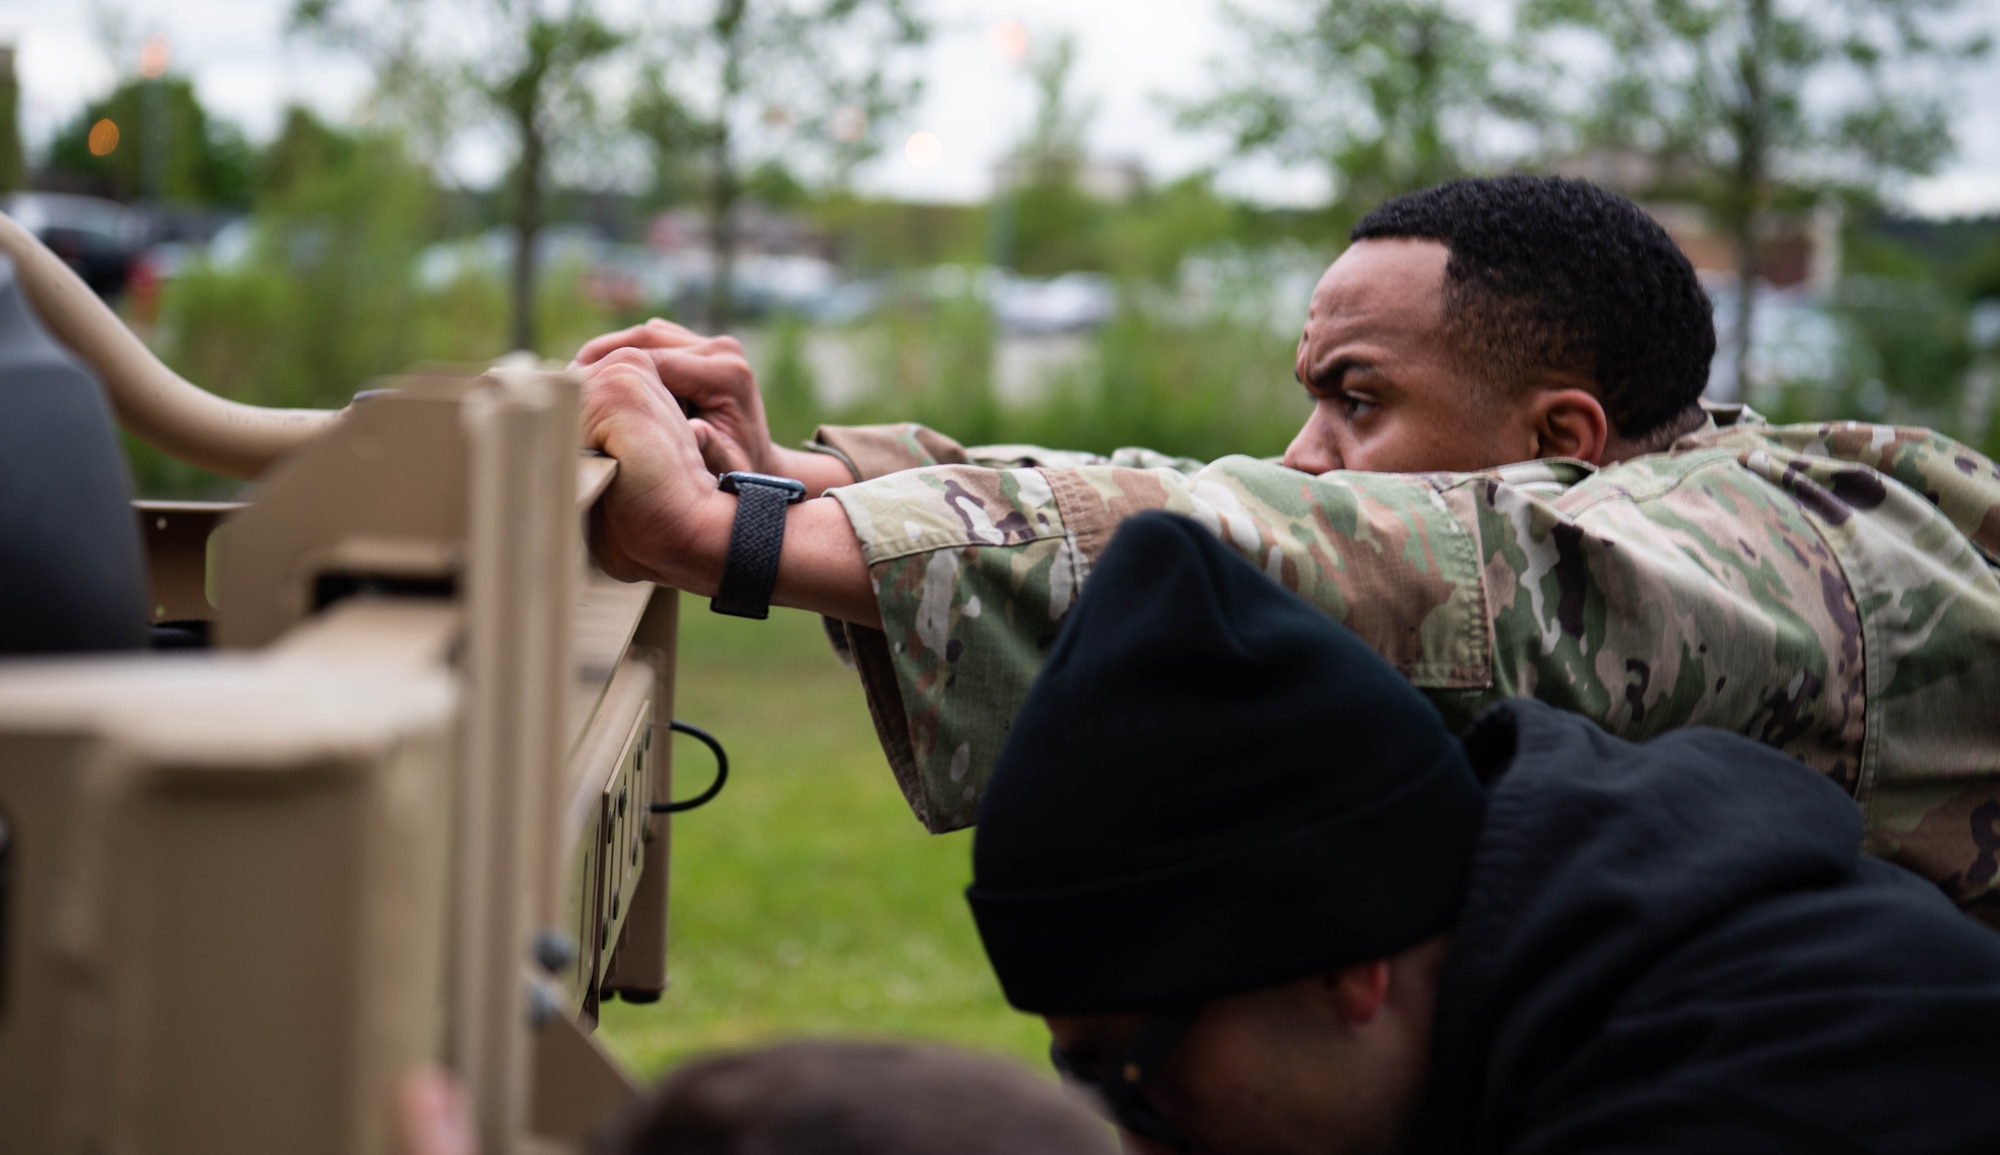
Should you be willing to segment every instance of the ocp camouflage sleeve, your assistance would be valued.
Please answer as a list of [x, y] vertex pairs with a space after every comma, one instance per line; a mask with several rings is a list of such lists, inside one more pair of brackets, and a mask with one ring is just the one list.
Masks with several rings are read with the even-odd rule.
[[821, 426], [807, 447], [832, 452], [845, 461], [858, 480], [866, 480], [903, 470], [939, 464], [961, 464], [969, 460], [963, 447], [949, 437], [918, 424], [901, 423], [869, 426]]
[[[902, 472], [834, 492], [850, 518], [871, 567], [899, 704], [875, 715], [905, 786], [917, 785], [910, 802], [933, 831], [966, 826], [1012, 718], [1077, 591], [1121, 519], [1148, 508], [1191, 515], [1284, 582], [1346, 620], [1419, 685], [1442, 690], [1477, 690], [1487, 677], [1486, 636], [1475, 542], [1444, 495], [1421, 479], [1373, 474], [1330, 475], [1319, 480], [1248, 458], [1227, 458], [1190, 476], [1173, 469], [1094, 465], [1063, 469], [948, 466]], [[1355, 557], [1352, 565], [1336, 561], [1326, 547], [1337, 540]]]
[[1001, 444], [966, 448], [947, 436], [915, 423], [866, 426], [821, 426], [809, 446], [842, 457], [858, 480], [868, 480], [904, 470], [943, 464], [976, 464], [991, 467], [1072, 467], [1110, 465], [1137, 468], [1165, 468], [1188, 474], [1200, 470], [1205, 463], [1195, 459], [1176, 457], [1141, 448], [1120, 448], [1108, 456], [1022, 444]]
[[1925, 429], [1842, 424], [1772, 429], [1770, 452], [1746, 448], [1746, 463], [1794, 493], [1840, 562], [1859, 614], [1845, 623], [1864, 657], [1866, 715], [1856, 795], [1868, 817], [1869, 849], [1929, 877], [1991, 924], [2000, 925], [2000, 890], [1994, 886], [2000, 850], [2000, 590], [1994, 576], [2000, 557], [2000, 466], [1957, 443]]
[[1992, 566], [2000, 536], [2000, 469], [1935, 434], [1857, 426], [1711, 426], [1661, 454], [1600, 470], [1571, 461], [1536, 462], [1473, 474], [1393, 475], [1342, 472], [1313, 477], [1240, 456], [1188, 471], [1176, 463], [1019, 464], [1046, 458], [1002, 455], [1006, 468], [961, 464], [910, 469], [837, 491], [870, 566], [885, 627], [861, 662], [879, 732], [913, 808], [933, 831], [967, 825], [1008, 727], [1064, 615], [1120, 520], [1146, 508], [1192, 516], [1253, 563], [1354, 629], [1431, 696], [1455, 728], [1502, 696], [1529, 695], [1590, 716], [1620, 736], [1643, 738], [1680, 725], [1718, 725], [1780, 747], [1842, 782], [1864, 806], [1872, 849], [1921, 872], [1991, 919], [2000, 913], [1993, 886], [2000, 833], [2000, 592]]
[[[858, 482], [938, 464], [974, 464], [991, 468], [1074, 467], [1097, 465], [1167, 469], [1190, 474], [1204, 467], [1201, 461], [1162, 454], [1142, 448], [1120, 448], [1108, 456], [1021, 444], [963, 447], [956, 440], [916, 423], [864, 426], [822, 426], [805, 447], [840, 458]], [[889, 761], [920, 819], [928, 814], [909, 747], [909, 737], [887, 641], [879, 631], [827, 618], [822, 621], [831, 647], [841, 663], [859, 671], [867, 688], [870, 710]]]

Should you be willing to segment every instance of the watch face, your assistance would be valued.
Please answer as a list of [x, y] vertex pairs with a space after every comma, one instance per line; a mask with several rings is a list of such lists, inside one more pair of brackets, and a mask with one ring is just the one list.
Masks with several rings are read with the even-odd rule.
[[737, 493], [744, 485], [765, 487], [785, 491], [794, 502], [804, 497], [806, 490], [804, 483], [795, 479], [747, 471], [732, 471], [722, 475], [718, 480], [721, 488], [726, 492]]

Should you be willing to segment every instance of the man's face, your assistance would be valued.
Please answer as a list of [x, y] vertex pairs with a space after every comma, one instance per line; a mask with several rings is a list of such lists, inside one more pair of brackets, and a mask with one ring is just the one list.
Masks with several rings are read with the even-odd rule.
[[[1211, 1002], [1146, 1084], [1145, 1092], [1156, 1111], [1189, 1141], [1191, 1155], [1386, 1155], [1399, 1149], [1421, 1089], [1428, 1050], [1428, 1017], [1389, 1016], [1359, 1028], [1335, 1012], [1311, 979]], [[1053, 1039], [1079, 1073], [1094, 1076], [1120, 1060], [1146, 1016], [1047, 1017]], [[1122, 1132], [1127, 1150], [1152, 1155], [1172, 1155], [1167, 1148]]]
[[1522, 417], [1466, 376], [1442, 328], [1442, 290], [1449, 251], [1443, 244], [1426, 240], [1392, 239], [1355, 242], [1325, 273], [1315, 289], [1297, 355], [1296, 374], [1314, 400], [1314, 410], [1284, 456], [1286, 466], [1313, 474], [1342, 469], [1388, 472], [1447, 472], [1476, 470], [1533, 456]]

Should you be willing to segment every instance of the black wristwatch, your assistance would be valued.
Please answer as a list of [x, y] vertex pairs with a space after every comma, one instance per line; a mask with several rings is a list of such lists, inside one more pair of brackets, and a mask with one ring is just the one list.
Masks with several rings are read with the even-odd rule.
[[721, 490], [737, 495], [738, 502], [719, 591], [711, 602], [712, 612], [765, 620], [777, 577], [788, 506], [804, 499], [807, 487], [798, 480], [752, 472], [731, 471], [718, 478]]

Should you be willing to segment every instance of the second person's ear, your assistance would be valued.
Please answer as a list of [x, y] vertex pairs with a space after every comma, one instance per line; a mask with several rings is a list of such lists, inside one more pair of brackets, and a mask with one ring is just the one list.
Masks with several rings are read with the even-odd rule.
[[1567, 457], [1602, 466], [1610, 437], [1609, 423], [1599, 398], [1579, 386], [1545, 389], [1532, 401], [1531, 422], [1535, 458]]
[[1390, 963], [1386, 960], [1373, 960], [1346, 966], [1322, 976], [1320, 980], [1323, 994], [1343, 1021], [1352, 1026], [1357, 1026], [1373, 1021], [1387, 1000], [1390, 981]]

